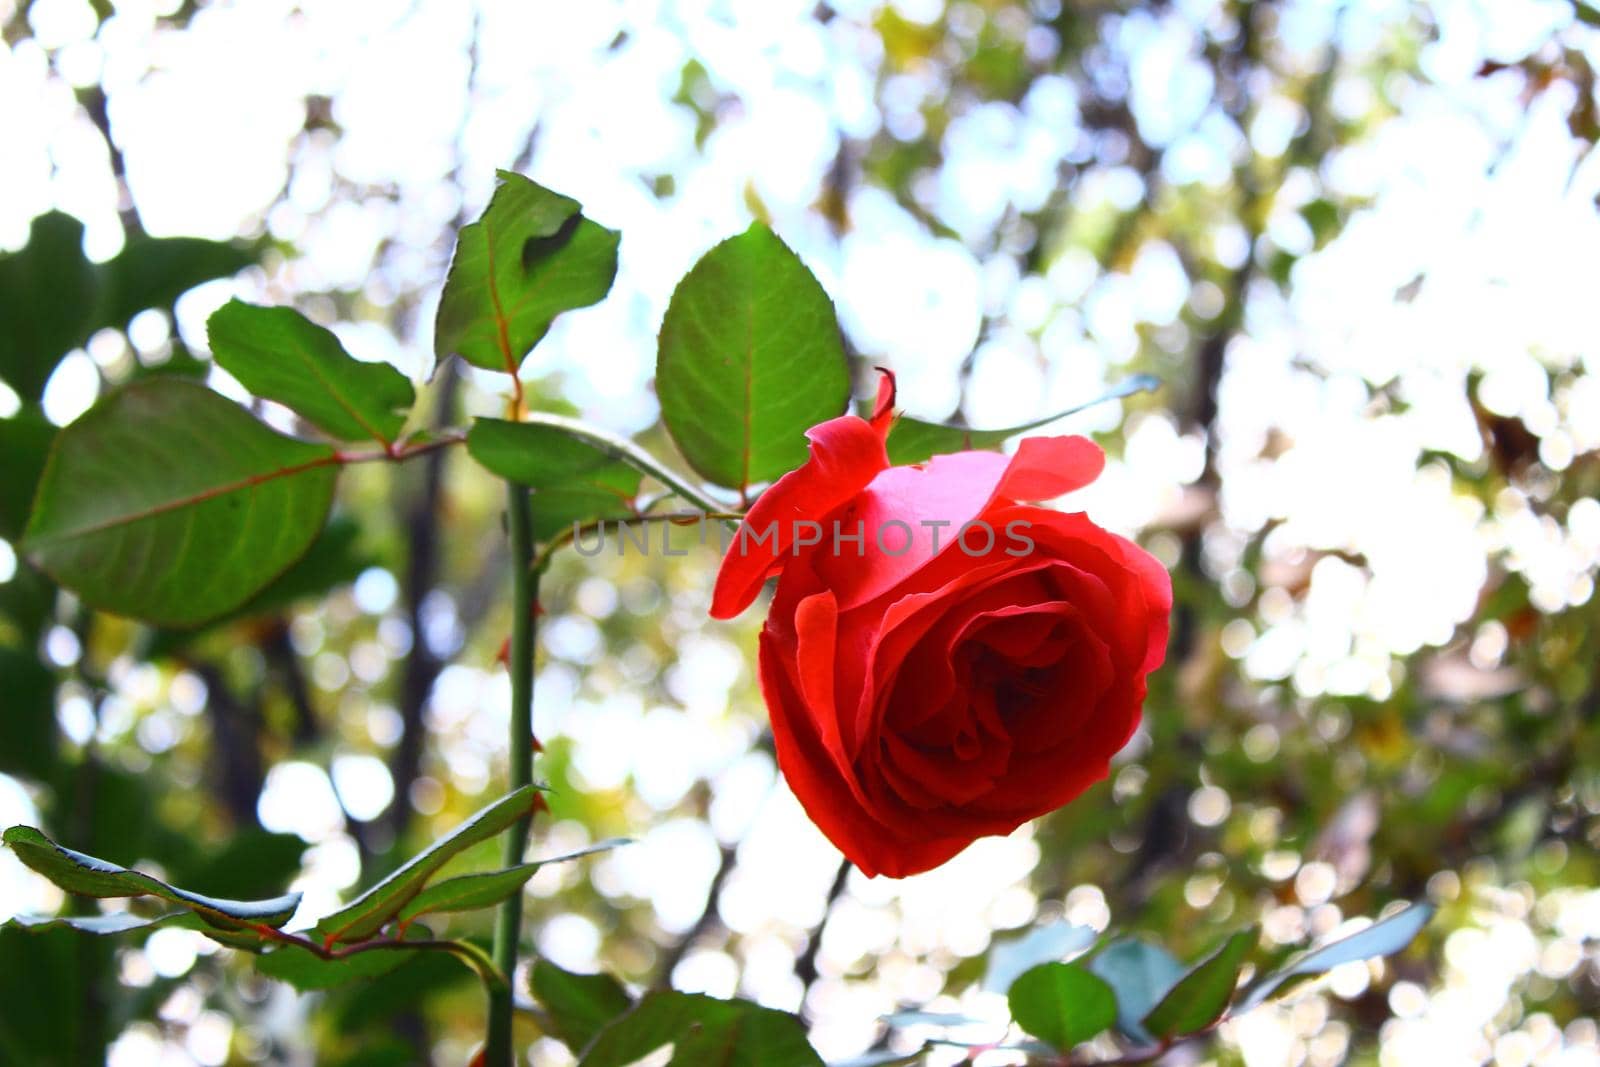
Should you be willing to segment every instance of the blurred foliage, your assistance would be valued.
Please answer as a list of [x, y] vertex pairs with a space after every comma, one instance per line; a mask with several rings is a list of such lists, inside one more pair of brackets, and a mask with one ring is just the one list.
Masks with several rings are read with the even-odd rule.
[[[1327, 160], [1378, 135], [1425, 77], [1420, 57], [1442, 5], [1402, 5], [1354, 60], [1330, 31], [1324, 56], [1309, 66], [1278, 34], [1290, 4], [982, 0], [911, 14], [894, 5], [818, 6], [810, 18], [873, 40], [879, 122], [869, 135], [843, 137], [813, 211], [838, 236], [855, 231], [859, 190], [881, 191], [935, 235], [959, 242], [1012, 288], [1086, 256], [1097, 276], [1129, 271], [1143, 249], [1171, 249], [1189, 292], [1173, 322], [1146, 326], [1118, 370], [1160, 376], [1165, 391], [1125, 402], [1135, 417], [1167, 409], [1205, 454], [1178, 507], [1142, 536], [1174, 568], [1179, 610], [1168, 665], [1154, 678], [1143, 737], [1102, 785], [1034, 828], [1038, 857], [1003, 928], [1067, 919], [1144, 934], [1189, 961], [1256, 921], [1271, 956], [1400, 900], [1431, 899], [1442, 911], [1418, 950], [1309, 993], [1314, 1024], [1291, 1039], [1310, 1063], [1373, 1062], [1403, 986], [1440, 991], [1490, 936], [1535, 945], [1495, 1017], [1498, 1034], [1557, 1035], [1593, 1049], [1600, 996], [1594, 887], [1600, 880], [1600, 600], [1542, 600], [1509, 543], [1492, 552], [1474, 613], [1443, 639], [1386, 660], [1387, 687], [1366, 695], [1305, 695], [1292, 677], [1254, 677], [1242, 663], [1250, 640], [1299, 615], [1321, 574], [1371, 570], [1358, 549], [1287, 543], [1277, 519], [1237, 526], [1222, 509], [1218, 386], [1257, 309], [1296, 289], [1298, 262], [1335, 241], [1369, 204], [1328, 181]], [[372, 884], [493, 792], [504, 756], [499, 723], [479, 724], [508, 622], [497, 486], [463, 459], [443, 452], [401, 469], [351, 470], [341, 487], [335, 524], [306, 558], [231, 620], [192, 633], [156, 632], [84, 609], [23, 562], [0, 588], [0, 763], [58, 841], [118, 863], [140, 862], [201, 893], [243, 897], [277, 891], [304, 862], [309, 884], [349, 891]], [[481, 1024], [478, 993], [455, 962], [419, 957], [375, 982], [329, 993], [315, 1024], [227, 953], [193, 955], [0, 929], [0, 1061], [21, 1064], [96, 1064], [119, 1032], [182, 1043], [218, 1013], [234, 1022], [219, 1063], [464, 1063]], [[697, 691], [693, 664], [731, 645], [749, 656], [756, 619], [716, 632], [703, 623], [714, 553], [698, 547], [686, 558], [561, 555], [544, 584], [547, 639], [538, 720], [558, 719], [537, 766], [553, 791], [542, 853], [681, 821], [713, 825], [720, 778], [679, 791], [597, 771], [582, 751], [605, 737], [572, 721], [612, 700], [692, 716], [739, 755], [726, 764], [771, 775], [760, 700], [746, 665], [727, 693]], [[821, 1020], [854, 989], [956, 1010], [1012, 934], [963, 954], [904, 933], [899, 901], [842, 872], [818, 918], [846, 910], [891, 921], [891, 934], [856, 945], [793, 919], [735, 931], [718, 910], [719, 892], [738, 882], [739, 840], [723, 834], [704, 915], [684, 928], [614, 869], [570, 864], [532, 882], [531, 921], [570, 915], [594, 935], [594, 962], [639, 989], [661, 988], [693, 956], [731, 960], [743, 986]], [[119, 335], [119, 355], [94, 361], [102, 388], [162, 368], [203, 375], [210, 363], [175, 337], [137, 352], [122, 332], [139, 309], [169, 311], [186, 288], [243, 269], [270, 281], [282, 258], [266, 244], [151, 239], [123, 187], [124, 251], [105, 265], [86, 260], [77, 221], [56, 213], [37, 219], [27, 247], [0, 260], [0, 373], [20, 405], [1, 425], [0, 535], [13, 540], [53, 431], [36, 407], [58, 359], [95, 336]], [[1475, 456], [1423, 450], [1418, 468], [1494, 518], [1520, 517], [1557, 537], [1593, 520], [1600, 468], [1594, 451], [1555, 463], [1546, 445], [1563, 431], [1496, 410], [1475, 375], [1460, 385], [1484, 448]], [[1031, 97], [1067, 86], [1073, 135], [1042, 204], [1008, 207], [990, 225], [945, 215], [938, 188], [956, 130], [987, 115], [1012, 122]], [[1186, 178], [1131, 97], [1130, 40], [1169, 25], [1193, 26], [1196, 109], [1229, 162], [1221, 181]], [[1484, 83], [1512, 83], [1524, 109], [1557, 100], [1579, 155], [1598, 137], [1593, 44], [1579, 25], [1479, 72]], [[352, 760], [382, 761], [395, 801], [375, 811], [344, 796], [334, 826], [284, 833], [262, 792], [338, 786]], [[694, 58], [669, 91], [704, 147], [741, 102]], [[424, 293], [297, 293], [326, 317], [377, 320], [410, 337]], [[438, 382], [439, 425], [488, 405], [469, 378]], [[104, 91], [92, 85], [72, 91], [123, 176]], [[301, 147], [340, 133], [326, 98], [308, 98]], [[1595, 366], [1547, 361], [1548, 394], [1567, 398]], [[1385, 381], [1362, 381], [1372, 419], [1399, 413], [1406, 401]], [[532, 1017], [521, 1034], [542, 1064], [569, 1062]], [[14, 305], [53, 312], [45, 334], [8, 329]], [[486, 917], [438, 917], [450, 937], [486, 937]], [[7, 44], [30, 41], [27, 4], [8, 6]], [[1264, 464], [1293, 447], [1294, 426], [1277, 426], [1261, 448]], [[385, 200], [386, 190], [337, 178], [333, 198]], [[1293, 116], [1283, 144], [1259, 132], [1265, 110]], [[681, 175], [640, 174], [655, 196], [673, 198]], [[1041, 332], [1013, 324], [997, 301], [981, 331]], [[1224, 1026], [1214, 1055], [1240, 1063], [1239, 1033]], [[796, 975], [787, 985], [771, 978], [774, 945]], [[197, 5], [182, 4], [162, 21], [179, 33]], [[563, 385], [553, 378], [530, 388], [554, 403]], [[1575, 19], [1594, 26], [1596, 8], [1579, 0]]]

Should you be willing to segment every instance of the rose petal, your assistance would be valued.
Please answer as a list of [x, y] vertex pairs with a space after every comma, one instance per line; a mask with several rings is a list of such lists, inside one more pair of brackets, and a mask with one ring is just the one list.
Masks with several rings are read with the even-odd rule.
[[836, 846], [869, 876], [880, 872], [876, 857], [881, 850], [870, 845], [885, 835], [884, 828], [870, 817], [861, 801], [852, 797], [856, 788], [840, 771], [824, 745], [787, 670], [777, 641], [764, 630], [759, 640], [759, 675], [763, 696], [771, 717], [775, 752], [781, 773], [808, 816]]
[[1173, 601], [1171, 577], [1164, 565], [1152, 554], [1133, 542], [1114, 534], [1107, 534], [1119, 549], [1125, 562], [1137, 572], [1143, 584], [1148, 632], [1148, 650], [1142, 669], [1146, 673], [1154, 670], [1162, 664], [1166, 655]]
[[884, 468], [856, 500], [851, 520], [865, 523], [867, 558], [824, 552], [818, 566], [826, 585], [833, 589], [844, 612], [885, 594], [942, 552], [962, 552], [972, 558], [1002, 555], [1009, 545], [1004, 527], [991, 524], [992, 542], [982, 529], [969, 533], [965, 549], [955, 547], [962, 529], [996, 503], [1053, 498], [1089, 484], [1103, 468], [1104, 455], [1097, 445], [1083, 437], [1025, 438], [1012, 458], [995, 452], [973, 451], [936, 456], [923, 464]]
[[835, 674], [838, 612], [832, 592], [824, 591], [802, 599], [795, 611], [795, 662], [800, 692], [805, 704], [805, 709], [825, 748], [843, 775], [849, 773], [850, 759], [843, 745], [835, 696]]
[[869, 420], [872, 426], [886, 439], [894, 417], [894, 408], [897, 390], [896, 378], [893, 372], [883, 367], [876, 367], [880, 376], [874, 408]]
[[[893, 690], [896, 675], [910, 650], [947, 615], [948, 605], [963, 598], [968, 591], [990, 582], [1020, 578], [1049, 564], [1041, 560], [1022, 570], [1017, 569], [1018, 560], [1007, 560], [980, 565], [963, 572], [948, 582], [928, 592], [904, 596], [888, 607], [875, 631], [867, 658], [869, 672], [863, 681], [855, 709], [855, 752], [868, 748], [880, 729], [884, 702]], [[869, 617], [875, 613], [866, 608], [861, 614]]]
[[941, 805], [965, 805], [990, 791], [1005, 768], [1008, 752], [995, 752], [986, 759], [965, 761], [917, 747], [898, 737], [886, 737], [885, 756], [886, 768], [892, 765], [912, 787], [929, 797], [929, 802], [915, 806], [932, 808]]
[[859, 493], [888, 463], [883, 436], [872, 424], [854, 415], [846, 415], [814, 426], [806, 435], [810, 441], [810, 457], [805, 464], [783, 476], [761, 495], [749, 512], [728, 549], [716, 579], [710, 614], [717, 619], [733, 618], [752, 603], [766, 579], [781, 571], [794, 550], [797, 522], [819, 522]]
[[[968, 638], [971, 628], [994, 611], [1010, 610], [1017, 605], [1028, 605], [1030, 610], [1042, 610], [1038, 602], [1051, 598], [1050, 588], [1036, 579], [1039, 569], [1008, 575], [1001, 573], [994, 579], [972, 585], [971, 591], [953, 600], [948, 609], [928, 616], [932, 623], [923, 637], [913, 637], [914, 631], [906, 631], [901, 640], [875, 655], [873, 667], [879, 692], [887, 692], [898, 700], [909, 686], [920, 692], [931, 678], [943, 683], [953, 682], [958, 668], [965, 668], [965, 662], [955, 652]], [[941, 701], [919, 708], [915, 714], [894, 717], [894, 727], [908, 729], [933, 716], [945, 701]], [[899, 647], [905, 649], [905, 657], [899, 664], [888, 664], [885, 657]], [[902, 641], [912, 639], [909, 646]]]
[[[1080, 570], [1103, 576], [1127, 576], [1127, 591], [1119, 596], [1116, 617], [1122, 632], [1141, 637], [1141, 653], [1137, 670], [1146, 674], [1164, 661], [1172, 604], [1171, 578], [1161, 563], [1138, 545], [1099, 527], [1082, 514], [1060, 514], [1043, 509], [1019, 508], [996, 514], [995, 522], [1009, 521], [1010, 517], [1030, 513], [1033, 523], [1030, 534], [1051, 553], [1070, 562], [1078, 560]], [[1091, 563], [1085, 552], [1093, 553], [1099, 560]]]
[[1017, 603], [977, 614], [961, 627], [960, 641], [984, 645], [1005, 658], [1007, 662], [1021, 668], [1047, 666], [1052, 660], [1055, 633], [1062, 616], [1074, 616], [1078, 613], [1066, 601], [1046, 601], [1037, 603]]
[[1083, 745], [1083, 733], [1116, 679], [1107, 646], [1077, 619], [1078, 624], [1068, 646], [1062, 650], [1049, 674], [1047, 689], [1035, 705], [1010, 720], [1012, 737], [1018, 755], [1011, 766], [1014, 773], [1049, 750], [1065, 747], [1073, 748], [1074, 757]]
[[1057, 436], [1053, 437], [1030, 437], [1022, 440], [995, 491], [996, 497], [1018, 502], [1033, 502], [1053, 499], [1091, 484], [1105, 468], [1105, 454], [1099, 446], [1087, 438], [1079, 436]]
[[970, 844], [972, 837], [932, 832], [926, 821], [889, 825], [877, 818], [883, 805], [873, 798], [857, 795], [862, 786], [843, 775], [823, 747], [804, 706], [796, 684], [785, 669], [780, 643], [764, 630], [759, 641], [760, 678], [763, 695], [772, 717], [775, 751], [781, 773], [804, 810], [826, 837], [867, 876], [904, 877], [937, 867]]
[[1081, 620], [1083, 700], [1066, 703], [1062, 721], [1031, 723], [1012, 735], [1015, 751], [999, 785], [966, 803], [937, 809], [938, 831], [976, 836], [1008, 833], [1022, 822], [1060, 806], [1106, 775], [1108, 762], [1136, 727], [1143, 693], [1142, 666], [1147, 656], [1145, 578], [1124, 561], [1118, 540], [1079, 515], [1068, 516], [1038, 508], [1004, 508], [995, 517], [1030, 514], [1042, 525], [1040, 551], [1032, 558], [980, 561], [944, 555], [918, 577], [918, 584], [945, 580], [930, 592], [908, 595], [885, 605], [876, 602], [849, 614], [880, 620], [871, 654], [872, 672], [857, 706], [857, 770], [875, 816], [905, 835], [917, 835], [929, 820], [925, 797], [946, 787], [910, 768], [908, 759], [872, 759], [867, 752], [885, 752], [901, 714], [888, 719], [878, 701], [898, 697], [913, 649], [934, 641], [933, 632], [980, 606], [998, 613], [1007, 600], [1023, 609], [1042, 594], [1018, 591], [1012, 580], [1045, 581]]

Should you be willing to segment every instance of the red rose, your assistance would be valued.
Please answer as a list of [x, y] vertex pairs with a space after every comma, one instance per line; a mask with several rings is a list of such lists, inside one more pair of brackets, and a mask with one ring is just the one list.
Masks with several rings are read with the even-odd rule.
[[810, 459], [762, 493], [728, 550], [717, 579], [711, 614], [728, 619], [749, 606], [767, 578], [778, 575], [777, 591], [760, 638], [760, 681], [771, 718], [779, 767], [814, 822], [864, 873], [901, 877], [934, 868], [984, 835], [999, 835], [1069, 802], [1102, 777], [1139, 722], [1147, 676], [1164, 658], [1171, 604], [1170, 578], [1160, 563], [1138, 546], [1097, 526], [1081, 513], [1063, 513], [1025, 503], [1058, 497], [1090, 483], [1104, 467], [1103, 451], [1083, 436], [1025, 438], [1014, 457], [978, 450], [938, 456], [923, 464], [891, 467], [885, 449], [893, 399], [893, 379], [886, 376], [871, 420], [847, 414], [810, 429]]

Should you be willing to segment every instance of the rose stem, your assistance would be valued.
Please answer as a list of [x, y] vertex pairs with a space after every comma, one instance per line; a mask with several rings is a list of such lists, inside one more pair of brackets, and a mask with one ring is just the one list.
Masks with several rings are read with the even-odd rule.
[[[507, 511], [513, 584], [512, 626], [508, 658], [511, 686], [509, 786], [512, 791], [532, 783], [532, 714], [534, 675], [534, 653], [539, 574], [531, 567], [533, 555], [532, 521], [527, 488], [508, 481]], [[508, 980], [507, 988], [490, 991], [488, 1030], [484, 1067], [512, 1067], [515, 1061], [512, 1038], [513, 993], [522, 919], [522, 893], [513, 894], [499, 905], [493, 945], [493, 961]], [[531, 815], [515, 823], [505, 834], [504, 866], [511, 867], [521, 863], [530, 837]]]

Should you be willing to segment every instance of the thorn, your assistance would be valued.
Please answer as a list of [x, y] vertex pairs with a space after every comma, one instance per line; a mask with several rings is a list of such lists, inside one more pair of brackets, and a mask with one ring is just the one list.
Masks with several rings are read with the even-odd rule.
[[[507, 635], [503, 640], [495, 658], [496, 662], [509, 670], [510, 644], [511, 637]], [[540, 603], [536, 602], [530, 608], [530, 618], [537, 619], [545, 615], [545, 611]]]

